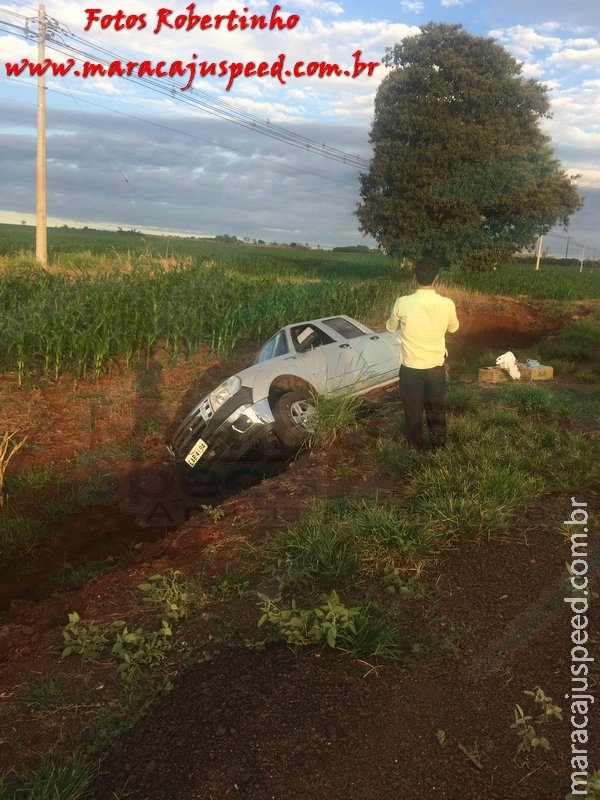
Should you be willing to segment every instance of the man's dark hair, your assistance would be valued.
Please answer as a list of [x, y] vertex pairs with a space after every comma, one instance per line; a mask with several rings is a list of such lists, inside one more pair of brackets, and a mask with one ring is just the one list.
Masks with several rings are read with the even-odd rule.
[[419, 286], [427, 286], [431, 285], [436, 277], [439, 273], [440, 266], [438, 260], [431, 258], [422, 258], [415, 263], [414, 270], [414, 275]]

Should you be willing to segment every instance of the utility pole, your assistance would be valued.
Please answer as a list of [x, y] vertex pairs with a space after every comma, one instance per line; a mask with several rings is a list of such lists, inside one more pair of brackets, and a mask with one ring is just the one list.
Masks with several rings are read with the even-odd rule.
[[567, 260], [568, 256], [569, 245], [570, 241], [570, 237], [567, 237], [566, 251], [565, 254], [565, 260]]
[[585, 247], [583, 247], [581, 259], [580, 264], [580, 274], [583, 270], [583, 267], [585, 255]]
[[[41, 267], [47, 267], [47, 218], [46, 195], [46, 97], [45, 74], [40, 74], [37, 78], [37, 148], [36, 171], [36, 260]], [[45, 5], [40, 5], [38, 11], [38, 64], [43, 65], [45, 58], [46, 22]]]
[[540, 262], [542, 249], [543, 236], [540, 236], [537, 256], [535, 270], [539, 270], [540, 266]]

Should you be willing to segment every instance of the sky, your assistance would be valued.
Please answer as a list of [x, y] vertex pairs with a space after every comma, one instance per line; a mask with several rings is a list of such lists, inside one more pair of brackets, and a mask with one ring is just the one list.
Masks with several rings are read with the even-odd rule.
[[[430, 21], [461, 25], [470, 34], [492, 38], [523, 64], [523, 75], [546, 85], [553, 117], [540, 121], [562, 166], [574, 176], [586, 204], [572, 218], [568, 231], [554, 229], [542, 242], [553, 256], [600, 257], [600, 5], [584, 0], [442, 0], [291, 0], [278, 5], [263, 0], [191, 2], [132, 0], [80, 3], [63, 0], [45, 0], [49, 23], [45, 57], [64, 64], [81, 53], [66, 75], [45, 75], [48, 224], [131, 229], [199, 236], [226, 234], [272, 242], [293, 242], [323, 247], [376, 243], [361, 233], [354, 212], [359, 202], [359, 174], [368, 170], [374, 96], [387, 70], [379, 63], [386, 50]], [[36, 77], [7, 74], [6, 65], [38, 61], [38, 7], [0, 1], [0, 222], [36, 223]], [[81, 60], [143, 64], [167, 74], [140, 78], [135, 75], [83, 76]], [[339, 65], [342, 75], [307, 75], [321, 62]], [[198, 65], [215, 63], [223, 75], [202, 75]], [[266, 27], [252, 25], [262, 16]]]

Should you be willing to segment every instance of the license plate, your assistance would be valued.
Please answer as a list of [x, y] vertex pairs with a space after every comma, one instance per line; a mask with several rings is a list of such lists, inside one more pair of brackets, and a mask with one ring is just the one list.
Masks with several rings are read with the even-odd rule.
[[208, 448], [208, 445], [203, 439], [199, 439], [192, 449], [184, 459], [187, 464], [192, 468], [197, 463]]

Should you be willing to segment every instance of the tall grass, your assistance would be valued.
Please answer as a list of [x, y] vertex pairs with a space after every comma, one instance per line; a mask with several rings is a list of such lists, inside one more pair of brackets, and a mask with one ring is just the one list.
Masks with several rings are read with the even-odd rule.
[[448, 543], [463, 537], [487, 537], [506, 531], [520, 506], [550, 491], [575, 491], [594, 484], [600, 477], [600, 448], [594, 439], [550, 425], [541, 415], [557, 409], [542, 388], [523, 386], [505, 387], [523, 392], [507, 392], [502, 398], [515, 405], [495, 404], [452, 420], [448, 445], [445, 449], [420, 455], [413, 454], [399, 441], [381, 440], [373, 449], [374, 454], [388, 469], [406, 482], [406, 511], [410, 519]]
[[282, 531], [266, 545], [266, 562], [268, 571], [275, 577], [283, 594], [308, 593], [335, 588], [344, 589], [358, 584], [364, 578], [383, 569], [383, 565], [394, 565], [399, 559], [404, 567], [416, 570], [422, 559], [437, 549], [440, 541], [437, 532], [407, 515], [404, 509], [393, 504], [379, 502], [377, 498], [365, 497], [316, 502], [307, 515], [286, 530]]

